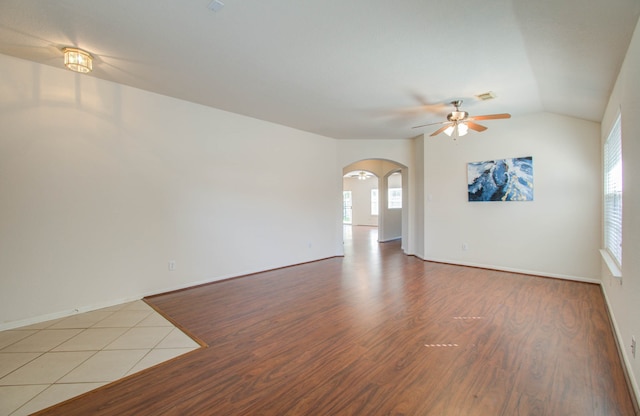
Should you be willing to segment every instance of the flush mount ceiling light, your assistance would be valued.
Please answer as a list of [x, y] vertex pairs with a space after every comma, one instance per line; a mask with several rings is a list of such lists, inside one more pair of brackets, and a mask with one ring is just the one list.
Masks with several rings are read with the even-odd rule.
[[64, 63], [65, 67], [73, 71], [81, 73], [88, 73], [92, 71], [92, 56], [87, 52], [76, 48], [66, 47], [63, 48], [64, 58]]

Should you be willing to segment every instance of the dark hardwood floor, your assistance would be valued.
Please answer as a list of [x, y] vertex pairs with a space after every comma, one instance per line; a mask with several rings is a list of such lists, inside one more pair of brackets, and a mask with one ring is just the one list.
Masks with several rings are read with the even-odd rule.
[[402, 254], [399, 242], [375, 243], [375, 228], [353, 227], [353, 239], [345, 240], [345, 258], [335, 258], [150, 297], [148, 302], [208, 346], [51, 408], [39, 414], [72, 415], [430, 415], [491, 416], [500, 415], [606, 416], [634, 414], [600, 287], [596, 285], [427, 262]]

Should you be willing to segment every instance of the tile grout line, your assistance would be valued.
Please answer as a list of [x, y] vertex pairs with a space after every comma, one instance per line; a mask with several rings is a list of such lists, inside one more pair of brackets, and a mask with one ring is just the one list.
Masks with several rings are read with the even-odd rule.
[[[4, 376], [0, 377], [0, 384], [4, 378], [8, 377], [8, 376], [16, 371], [32, 362], [47, 353], [41, 353], [33, 352], [38, 355], [20, 366], [4, 375]], [[0, 354], [24, 354], [24, 352], [4, 352], [0, 351]], [[8, 385], [0, 385], [0, 387], [6, 386], [10, 386]]]
[[[131, 370], [134, 368], [148, 356], [153, 351], [154, 351], [159, 344], [170, 335], [173, 329], [170, 329], [169, 331], [162, 339], [155, 343], [155, 344], [152, 348], [148, 349], [146, 353], [132, 366], [127, 371], [124, 375], [130, 375]], [[156, 326], [158, 327], [152, 327], [155, 328], [161, 328], [161, 326]], [[137, 328], [137, 325], [136, 327], [133, 328]]]
[[[134, 374], [130, 372], [154, 351], [158, 351], [174, 349], [182, 349], [188, 352], [202, 346], [189, 335], [145, 302], [141, 300], [127, 304], [123, 304], [118, 307], [105, 312], [110, 312], [96, 321], [78, 319], [76, 315], [29, 326], [7, 331], [32, 331], [27, 335], [19, 338], [0, 349], [0, 354], [7, 356], [14, 353], [19, 354], [32, 353], [36, 355], [23, 363], [0, 378], [0, 382], [7, 377], [38, 359], [47, 356], [51, 359], [53, 354], [76, 353], [91, 353], [80, 362], [67, 369], [63, 367], [64, 373], [53, 382], [34, 382], [29, 384], [5, 385], [0, 385], [0, 388], [7, 387], [27, 388], [35, 386], [45, 387], [17, 408], [9, 410], [12, 415], [24, 408], [28, 409], [29, 404], [35, 402], [54, 386], [104, 385]], [[59, 382], [101, 352], [114, 351], [128, 351], [130, 350], [144, 350], [142, 357], [130, 365], [126, 371], [120, 376], [108, 381], [95, 381]], [[108, 350], [106, 348], [136, 328], [146, 328], [158, 330], [166, 328], [167, 332], [150, 347], [137, 348], [119, 348]], [[63, 340], [54, 342], [46, 351], [6, 351], [6, 349], [46, 331], [53, 333], [59, 331], [72, 331], [77, 329], [78, 332]], [[90, 329], [97, 331], [101, 330], [124, 329], [122, 333], [99, 347], [74, 350], [72, 342], [69, 346], [69, 350], [63, 349], [59, 351], [54, 351], [63, 345], [84, 334]], [[175, 347], [159, 348], [160, 345], [172, 335], [175, 330], [197, 344], [192, 347]], [[139, 319], [133, 320], [127, 325], [111, 326], [98, 326], [119, 312], [130, 313], [134, 316], [145, 315]], [[136, 373], [151, 366], [143, 365]], [[71, 321], [67, 328], [64, 323], [65, 319]], [[152, 317], [148, 325], [142, 323]], [[166, 359], [151, 365], [158, 365]], [[89, 314], [96, 311], [91, 311], [84, 314]], [[138, 306], [135, 302], [142, 302]], [[183, 354], [182, 352], [173, 358]], [[47, 406], [56, 404], [52, 403]]]

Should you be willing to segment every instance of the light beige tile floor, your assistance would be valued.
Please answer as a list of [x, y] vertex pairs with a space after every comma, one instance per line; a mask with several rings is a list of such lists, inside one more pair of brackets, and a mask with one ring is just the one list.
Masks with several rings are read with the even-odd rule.
[[129, 303], [15, 329], [0, 332], [0, 416], [10, 416], [27, 415], [193, 350], [201, 346], [156, 312], [143, 301]]

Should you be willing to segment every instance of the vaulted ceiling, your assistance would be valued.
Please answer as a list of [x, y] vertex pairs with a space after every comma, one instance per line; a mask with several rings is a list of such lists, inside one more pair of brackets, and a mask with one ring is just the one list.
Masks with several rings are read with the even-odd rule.
[[[441, 121], [452, 108], [448, 103], [455, 99], [464, 99], [463, 108], [472, 115], [508, 112], [515, 116], [542, 111], [546, 111], [599, 122], [640, 14], [639, 0], [400, 0], [329, 0], [318, 2], [295, 0], [218, 0], [225, 5], [216, 12], [209, 8], [211, 0], [4, 0], [0, 2], [0, 53], [62, 68], [62, 47], [73, 46], [85, 49], [95, 55], [94, 72], [86, 75], [340, 139], [392, 139], [412, 137], [424, 131], [411, 126]], [[496, 99], [480, 102], [474, 95], [494, 91]]]

